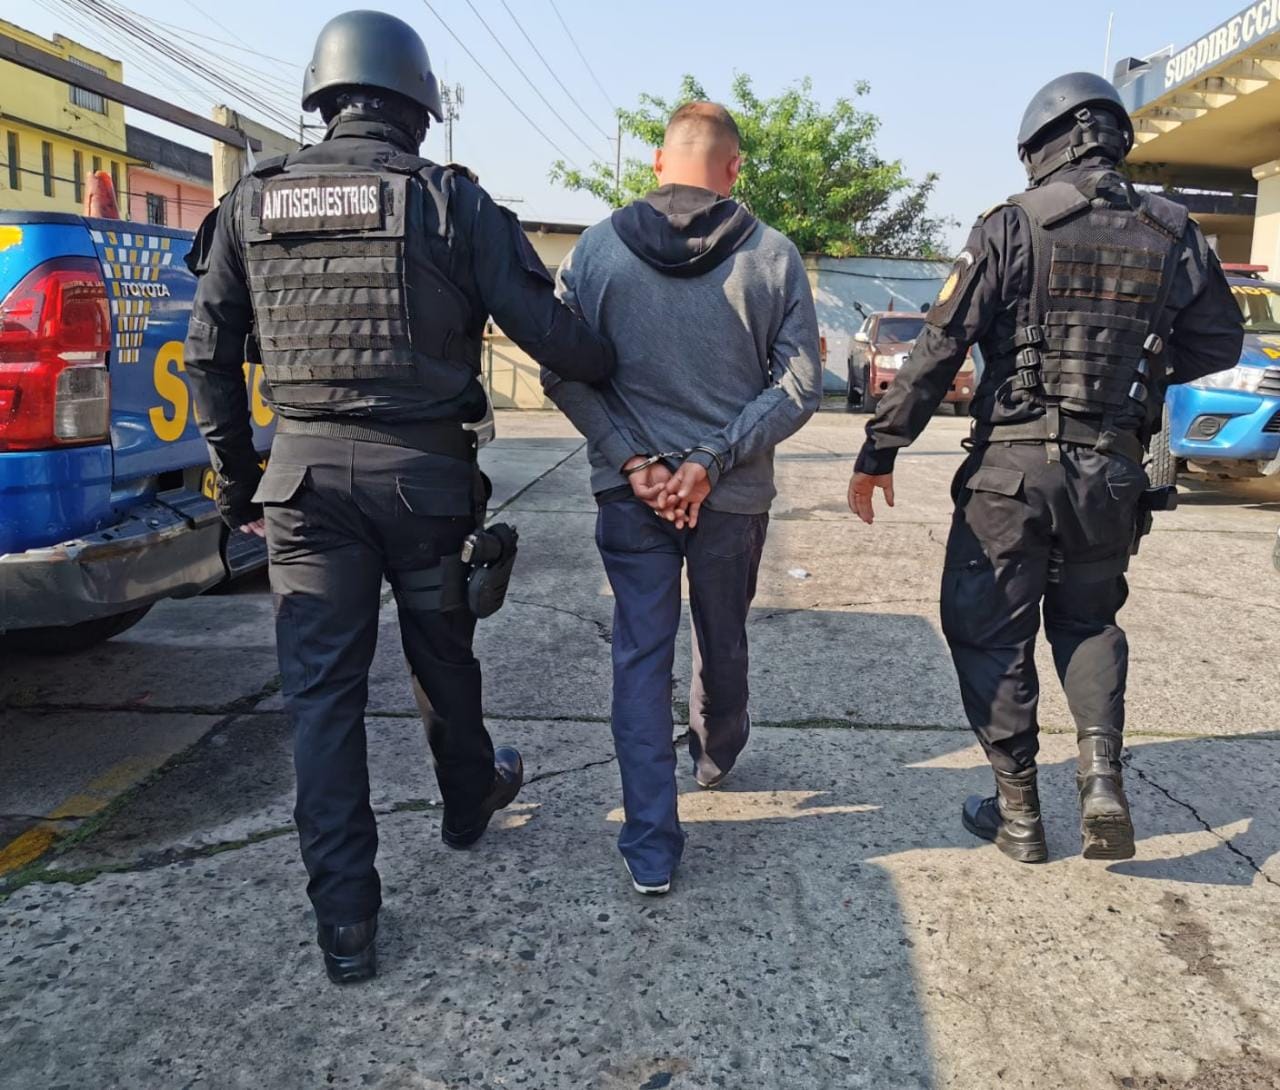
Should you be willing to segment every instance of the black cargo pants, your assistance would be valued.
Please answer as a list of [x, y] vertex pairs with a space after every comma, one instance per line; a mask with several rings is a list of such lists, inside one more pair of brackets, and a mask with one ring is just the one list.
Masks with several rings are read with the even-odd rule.
[[257, 499], [264, 504], [284, 697], [295, 729], [296, 818], [311, 897], [320, 924], [350, 924], [369, 917], [380, 907], [380, 882], [375, 866], [377, 827], [370, 805], [364, 717], [370, 667], [376, 647], [383, 576], [395, 592], [404, 652], [418, 686], [441, 794], [453, 824], [466, 825], [494, 783], [493, 747], [481, 715], [481, 669], [472, 652], [475, 618], [465, 607], [441, 611], [441, 558], [455, 556], [478, 521], [478, 474], [474, 463], [377, 443], [301, 435], [278, 435]]
[[967, 717], [995, 769], [1013, 773], [1033, 766], [1038, 750], [1038, 680], [1034, 653], [1043, 602], [1044, 627], [1077, 728], [1104, 726], [1123, 730], [1128, 651], [1126, 636], [1115, 620], [1128, 595], [1123, 574], [1131, 548], [1141, 497], [1149, 482], [1142, 467], [1127, 458], [1079, 446], [1063, 446], [1061, 461], [1049, 461], [1043, 443], [996, 443], [975, 449], [956, 475], [952, 490], [956, 508], [947, 548], [941, 596], [941, 622], [955, 664]]

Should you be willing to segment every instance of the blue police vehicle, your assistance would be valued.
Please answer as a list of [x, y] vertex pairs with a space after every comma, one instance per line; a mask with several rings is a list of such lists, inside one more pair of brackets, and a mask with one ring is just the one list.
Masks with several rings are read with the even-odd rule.
[[1149, 471], [1153, 485], [1172, 485], [1180, 474], [1232, 478], [1280, 475], [1280, 284], [1246, 276], [1231, 275], [1231, 289], [1245, 319], [1246, 336], [1240, 360], [1234, 368], [1208, 376], [1193, 383], [1169, 388], [1163, 430], [1153, 441]]
[[[58, 213], [0, 212], [0, 638], [8, 647], [36, 653], [82, 649], [131, 627], [161, 598], [193, 596], [266, 562], [261, 540], [225, 530], [214, 503], [215, 483], [184, 374], [183, 345], [196, 282], [183, 262], [194, 236], [176, 229]], [[264, 397], [261, 365], [245, 364], [256, 446], [265, 454], [274, 431], [274, 414]]]

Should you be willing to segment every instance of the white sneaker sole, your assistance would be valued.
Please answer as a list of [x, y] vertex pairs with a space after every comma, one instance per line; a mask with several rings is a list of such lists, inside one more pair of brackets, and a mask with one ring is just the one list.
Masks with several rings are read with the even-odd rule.
[[626, 867], [634, 889], [638, 893], [645, 896], [659, 896], [667, 894], [670, 890], [671, 882], [668, 878], [666, 882], [656, 885], [644, 884], [636, 880], [630, 869], [629, 863], [623, 860]]

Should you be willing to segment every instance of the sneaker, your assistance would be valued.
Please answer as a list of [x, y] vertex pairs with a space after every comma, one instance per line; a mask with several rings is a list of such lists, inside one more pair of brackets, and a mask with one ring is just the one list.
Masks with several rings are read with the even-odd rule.
[[695, 781], [699, 787], [705, 790], [713, 790], [719, 788], [731, 774], [734, 769], [729, 769], [709, 779], [705, 780], [699, 775], [695, 774]]
[[637, 880], [631, 869], [630, 863], [624, 860], [626, 866], [634, 888], [637, 893], [647, 896], [661, 896], [667, 894], [671, 888], [671, 877], [656, 883], [643, 883]]

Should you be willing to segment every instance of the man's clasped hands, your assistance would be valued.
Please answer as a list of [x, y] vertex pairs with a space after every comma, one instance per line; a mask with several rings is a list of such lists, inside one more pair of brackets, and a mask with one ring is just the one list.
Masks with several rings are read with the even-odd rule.
[[660, 517], [675, 524], [677, 529], [696, 527], [700, 508], [712, 489], [707, 469], [699, 463], [685, 461], [674, 473], [666, 463], [660, 461], [640, 469], [634, 468], [649, 460], [638, 454], [622, 466], [635, 496], [652, 509]]

